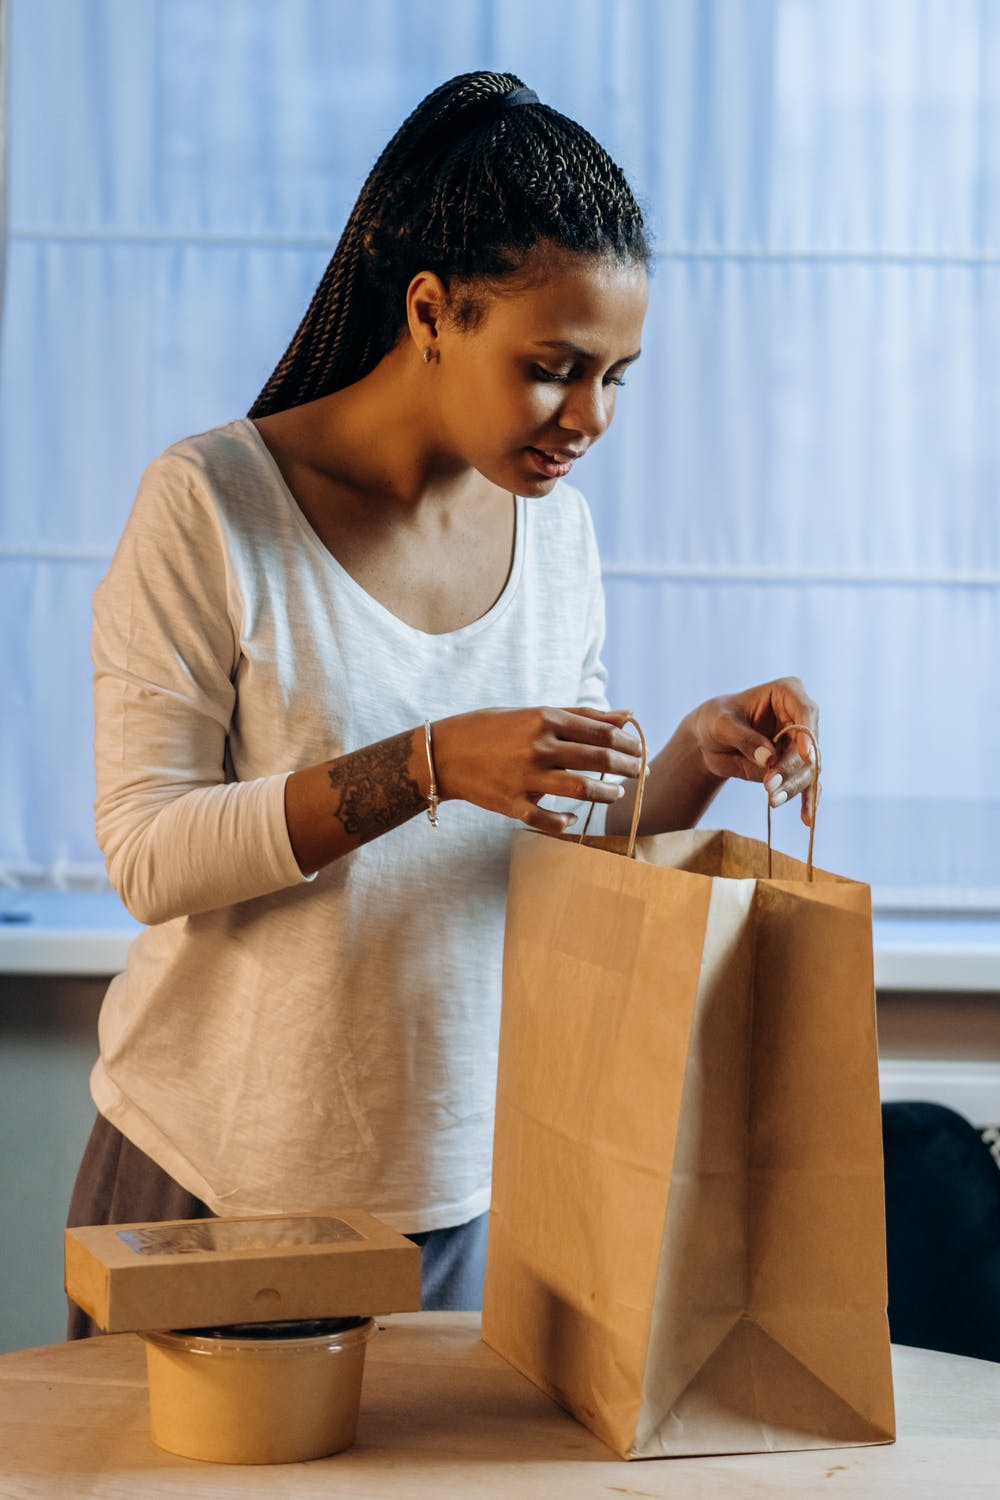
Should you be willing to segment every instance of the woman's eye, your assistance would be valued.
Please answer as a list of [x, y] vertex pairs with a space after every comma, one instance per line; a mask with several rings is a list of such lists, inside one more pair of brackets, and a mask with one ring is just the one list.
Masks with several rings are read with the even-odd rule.
[[543, 381], [567, 383], [572, 377], [572, 372], [555, 372], [537, 365], [533, 367], [533, 373], [536, 378]]
[[[575, 369], [571, 369], [567, 371], [553, 371], [539, 365], [533, 365], [532, 370], [533, 377], [541, 382], [569, 383], [578, 378], [582, 372]], [[607, 375], [603, 382], [605, 386], [623, 387], [626, 383], [623, 377]]]

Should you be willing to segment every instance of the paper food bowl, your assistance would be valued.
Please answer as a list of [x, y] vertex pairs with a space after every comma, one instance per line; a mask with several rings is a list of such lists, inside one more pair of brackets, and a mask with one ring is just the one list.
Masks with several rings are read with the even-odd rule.
[[372, 1319], [348, 1318], [142, 1333], [146, 1344], [152, 1439], [160, 1448], [185, 1457], [230, 1464], [287, 1463], [323, 1457], [348, 1448], [355, 1439], [367, 1342], [376, 1329]]

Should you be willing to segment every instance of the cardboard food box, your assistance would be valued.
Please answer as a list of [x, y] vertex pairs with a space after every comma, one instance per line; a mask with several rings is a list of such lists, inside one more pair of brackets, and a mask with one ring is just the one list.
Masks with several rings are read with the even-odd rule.
[[336, 1209], [328, 1213], [176, 1221], [74, 1228], [65, 1231], [65, 1281], [67, 1294], [108, 1333], [323, 1318], [344, 1318], [418, 1309], [421, 1305], [421, 1251], [415, 1244], [364, 1211]]

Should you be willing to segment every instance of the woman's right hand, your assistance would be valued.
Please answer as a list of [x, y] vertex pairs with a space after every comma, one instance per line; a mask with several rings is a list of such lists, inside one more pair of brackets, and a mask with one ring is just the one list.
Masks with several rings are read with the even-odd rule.
[[432, 723], [434, 763], [441, 800], [460, 799], [518, 820], [539, 831], [560, 834], [575, 821], [574, 815], [538, 807], [540, 797], [553, 796], [598, 803], [615, 803], [623, 793], [619, 783], [598, 781], [599, 774], [638, 778], [642, 764], [635, 737], [624, 730], [629, 711], [538, 707], [523, 709], [489, 709], [449, 717]]

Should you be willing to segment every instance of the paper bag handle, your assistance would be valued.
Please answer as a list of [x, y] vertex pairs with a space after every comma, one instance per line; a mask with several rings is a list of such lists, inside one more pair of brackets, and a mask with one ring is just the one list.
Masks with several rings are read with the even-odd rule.
[[[811, 744], [814, 752], [813, 769], [813, 784], [818, 783], [821, 767], [821, 758], [817, 738], [812, 729], [803, 724], [790, 724], [781, 728], [773, 737], [775, 741], [786, 735], [793, 733], [805, 733]], [[807, 858], [807, 881], [813, 881], [813, 853], [816, 811], [818, 806], [819, 794], [817, 785], [817, 794], [813, 810], [813, 820], [809, 827], [809, 834]], [[771, 820], [772, 810], [769, 798], [767, 808], [767, 838], [768, 860], [767, 877], [772, 879], [772, 833]]]
[[[635, 730], [640, 743], [640, 752], [642, 765], [637, 786], [626, 857], [634, 860], [637, 835], [645, 786], [647, 767], [647, 746], [643, 732], [637, 720], [630, 715], [622, 724], [631, 724]], [[576, 841], [582, 844], [587, 834], [595, 804], [591, 801], [582, 830]], [[598, 779], [604, 781], [603, 771]]]

